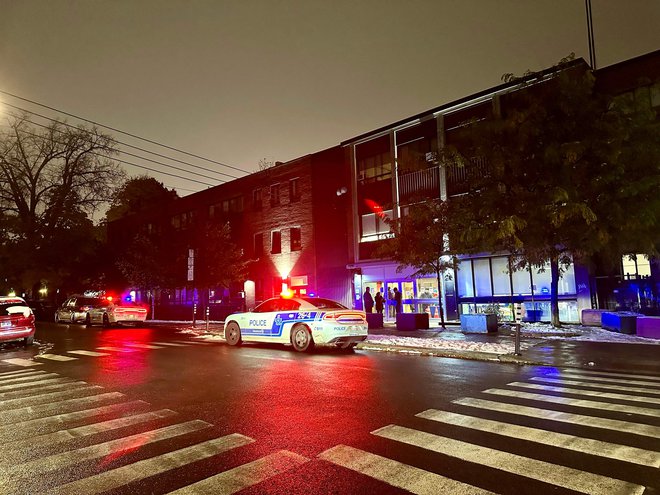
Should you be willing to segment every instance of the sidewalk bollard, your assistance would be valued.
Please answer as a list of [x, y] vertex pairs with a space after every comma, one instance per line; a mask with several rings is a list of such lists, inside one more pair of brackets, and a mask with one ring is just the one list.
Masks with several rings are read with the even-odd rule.
[[194, 329], [196, 322], [196, 311], [197, 305], [195, 302], [193, 305], [192, 326]]
[[207, 305], [205, 313], [206, 321], [206, 333], [210, 332], [209, 331], [209, 323], [210, 307], [208, 306]]
[[520, 341], [520, 336], [521, 324], [517, 322], [515, 324], [515, 349], [514, 354], [517, 356], [521, 356]]

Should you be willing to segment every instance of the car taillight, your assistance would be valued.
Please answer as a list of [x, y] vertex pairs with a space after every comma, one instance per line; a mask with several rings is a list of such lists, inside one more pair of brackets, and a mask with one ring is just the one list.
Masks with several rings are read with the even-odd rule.
[[327, 313], [323, 316], [323, 320], [330, 320], [334, 321], [337, 319], [337, 315], [334, 313]]

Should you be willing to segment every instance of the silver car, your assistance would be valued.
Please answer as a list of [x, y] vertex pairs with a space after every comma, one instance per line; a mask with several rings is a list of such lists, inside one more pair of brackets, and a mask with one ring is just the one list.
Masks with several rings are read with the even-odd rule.
[[85, 321], [88, 311], [93, 308], [98, 307], [101, 302], [101, 299], [96, 297], [90, 297], [78, 295], [75, 295], [68, 298], [55, 312], [55, 323], [81, 323]]

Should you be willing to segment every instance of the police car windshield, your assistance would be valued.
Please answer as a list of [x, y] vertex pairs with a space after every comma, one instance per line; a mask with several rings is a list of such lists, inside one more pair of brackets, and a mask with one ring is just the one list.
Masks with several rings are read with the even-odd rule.
[[303, 297], [301, 299], [319, 309], [347, 309], [346, 307], [339, 303], [335, 301], [327, 299], [321, 298], [313, 298]]

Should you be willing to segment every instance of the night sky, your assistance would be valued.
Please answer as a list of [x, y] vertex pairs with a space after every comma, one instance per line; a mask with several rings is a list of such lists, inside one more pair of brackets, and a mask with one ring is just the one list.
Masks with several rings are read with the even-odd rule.
[[[381, 1], [249, 0], [238, 1], [160, 0], [0, 0], [0, 89], [28, 99], [239, 168], [242, 172], [188, 157], [113, 133], [118, 138], [204, 167], [238, 176], [256, 170], [260, 160], [285, 161], [333, 146], [346, 139], [500, 83], [502, 74], [549, 67], [572, 52], [589, 61], [584, 0], [433, 0]], [[660, 0], [592, 0], [597, 66], [602, 67], [660, 48]], [[206, 185], [150, 173], [183, 195], [203, 189]], [[227, 177], [180, 164], [176, 165], [217, 179], [204, 178], [152, 165], [157, 168], [215, 185]], [[0, 100], [51, 116], [58, 114], [2, 94]], [[126, 169], [132, 176], [146, 172], [132, 166]]]

